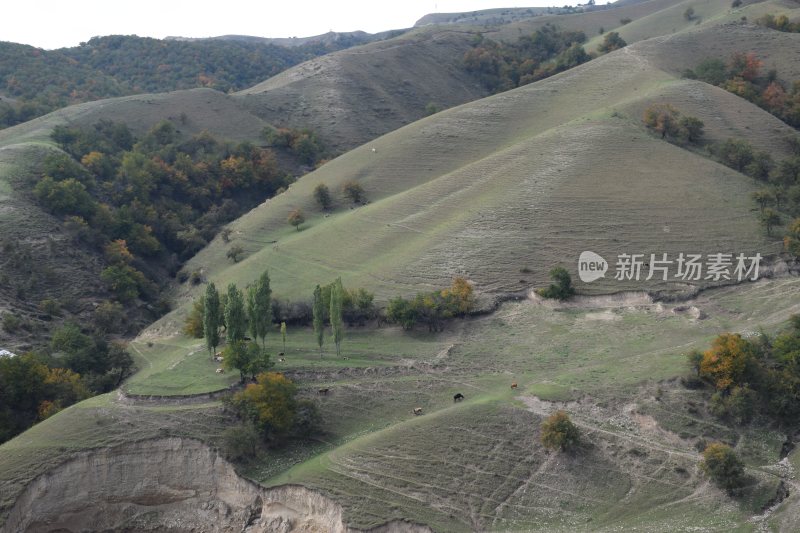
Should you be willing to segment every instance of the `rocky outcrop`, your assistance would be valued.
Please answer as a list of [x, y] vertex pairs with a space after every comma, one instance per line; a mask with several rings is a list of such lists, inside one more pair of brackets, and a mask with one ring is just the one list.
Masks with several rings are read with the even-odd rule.
[[[215, 451], [199, 441], [179, 437], [139, 442], [86, 452], [35, 479], [20, 496], [0, 532], [99, 532], [103, 531], [193, 533], [260, 533], [321, 532], [342, 533], [354, 531], [344, 524], [341, 506], [318, 492], [296, 485], [265, 488], [239, 476], [233, 467]], [[374, 530], [389, 533], [428, 532], [429, 528], [403, 522], [392, 522]]]

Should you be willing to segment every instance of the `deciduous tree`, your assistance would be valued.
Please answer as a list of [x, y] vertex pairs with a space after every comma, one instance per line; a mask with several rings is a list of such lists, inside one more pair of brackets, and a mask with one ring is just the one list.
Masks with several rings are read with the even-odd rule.
[[242, 292], [232, 283], [228, 285], [227, 294], [227, 300], [224, 311], [226, 328], [226, 334], [228, 343], [233, 343], [244, 340], [245, 334], [247, 330], [247, 322], [244, 302]]
[[291, 211], [288, 216], [287, 220], [289, 224], [295, 227], [297, 231], [299, 231], [299, 227], [305, 222], [305, 218], [301, 210], [298, 208]]
[[207, 286], [204, 299], [203, 330], [206, 341], [207, 347], [212, 357], [215, 355], [220, 338], [219, 331], [222, 324], [222, 310], [220, 306], [220, 299], [219, 294], [213, 282], [209, 282]]
[[744, 479], [744, 465], [732, 449], [723, 443], [716, 442], [707, 446], [703, 453], [703, 459], [700, 464], [701, 468], [711, 479], [717, 486], [723, 489], [730, 494], [743, 485]]
[[541, 425], [541, 441], [544, 446], [551, 449], [566, 451], [574, 448], [578, 445], [580, 438], [580, 434], [578, 429], [571, 421], [567, 413], [563, 411], [559, 410], [548, 417]]
[[313, 315], [313, 326], [316, 339], [320, 352], [320, 359], [324, 355], [322, 350], [324, 341], [324, 320], [325, 310], [321, 287], [317, 285], [314, 290], [312, 311]]
[[337, 278], [331, 287], [330, 308], [330, 321], [334, 343], [335, 343], [337, 356], [341, 356], [341, 351], [340, 346], [344, 336], [344, 328], [342, 314], [343, 307], [344, 289], [342, 283], [341, 278]]

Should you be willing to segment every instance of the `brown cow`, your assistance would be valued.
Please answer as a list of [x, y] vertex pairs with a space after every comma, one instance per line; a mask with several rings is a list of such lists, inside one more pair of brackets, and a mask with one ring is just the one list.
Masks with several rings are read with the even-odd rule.
[[517, 389], [518, 388], [518, 384], [515, 382], [514, 381], [511, 385], [512, 390], [513, 389]]

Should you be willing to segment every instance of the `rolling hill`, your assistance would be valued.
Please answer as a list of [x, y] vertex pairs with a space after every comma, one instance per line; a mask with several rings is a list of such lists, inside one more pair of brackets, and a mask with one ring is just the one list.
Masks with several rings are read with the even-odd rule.
[[[482, 314], [448, 322], [445, 332], [404, 331], [397, 327], [348, 327], [341, 358], [334, 358], [327, 334], [321, 356], [311, 329], [292, 325], [284, 348], [275, 329], [266, 337], [270, 353], [282, 352], [275, 368], [296, 381], [301, 398], [317, 404], [323, 421], [313, 441], [262, 449], [232, 470], [214, 451], [226, 449], [233, 416], [220, 400], [238, 376], [217, 372], [203, 341], [180, 334], [192, 303], [206, 288], [185, 283], [168, 293], [176, 307], [129, 343], [140, 370], [117, 391], [73, 405], [0, 446], [0, 522], [12, 529], [34, 514], [43, 524], [67, 516], [77, 524], [87, 499], [108, 506], [105, 528], [154, 530], [183, 517], [187, 505], [221, 528], [401, 531], [796, 531], [800, 488], [794, 477], [800, 458], [792, 429], [760, 421], [738, 425], [711, 412], [711, 387], [692, 382], [684, 354], [705, 348], [722, 331], [773, 338], [800, 309], [800, 282], [786, 265], [771, 278], [743, 284], [675, 280], [619, 281], [608, 275], [590, 284], [576, 281], [577, 255], [591, 249], [613, 264], [618, 254], [759, 253], [780, 267], [781, 241], [763, 232], [751, 194], [759, 185], [752, 179], [714, 161], [708, 145], [738, 137], [782, 160], [791, 154], [784, 138], [797, 132], [756, 105], [718, 88], [680, 75], [706, 57], [726, 57], [735, 51], [755, 51], [785, 80], [798, 79], [797, 34], [780, 33], [737, 21], [742, 15], [790, 8], [778, 2], [753, 3], [732, 11], [728, 2], [653, 0], [580, 14], [552, 16], [572, 30], [618, 29], [631, 44], [554, 76], [501, 94], [487, 96], [457, 63], [477, 30], [499, 39], [548, 22], [550, 15], [521, 20], [508, 27], [425, 26], [398, 37], [317, 58], [234, 95], [202, 90], [127, 97], [75, 106], [0, 132], [0, 188], [2, 225], [16, 224], [43, 264], [52, 264], [47, 246], [66, 251], [70, 244], [49, 244], [40, 236], [56, 224], [14, 192], [12, 177], [34, 171], [54, 126], [114, 117], [141, 131], [157, 119], [172, 118], [185, 135], [207, 130], [232, 139], [254, 139], [266, 124], [311, 127], [346, 151], [232, 223], [229, 239], [216, 238], [184, 266], [219, 286], [246, 286], [268, 269], [274, 297], [308, 301], [314, 286], [341, 277], [345, 285], [374, 291], [378, 302], [448, 286], [455, 275], [466, 277], [478, 293]], [[716, 487], [697, 469], [700, 453], [711, 440], [729, 443], [744, 460], [748, 484], [735, 499]], [[662, 139], [642, 125], [643, 110], [652, 104], [669, 104], [705, 123], [705, 144], [682, 147]], [[540, 444], [542, 420], [557, 410], [567, 410], [581, 433], [582, 446], [573, 454], [545, 450]], [[545, 302], [534, 293], [557, 264], [568, 268], [581, 295], [569, 302]], [[132, 494], [93, 492], [95, 481], [106, 482], [122, 471]], [[368, 202], [356, 205], [344, 198], [341, 187], [352, 179], [364, 188]], [[333, 208], [324, 213], [312, 193], [323, 182], [334, 194]], [[199, 488], [164, 473], [174, 468], [205, 484]], [[286, 220], [294, 208], [307, 215], [298, 232]], [[681, 14], [692, 5], [702, 18], [688, 25]], [[227, 254], [234, 245], [244, 248], [244, 259], [234, 263]], [[423, 118], [426, 101], [449, 108]], [[57, 276], [71, 277], [77, 261], [65, 261]], [[47, 487], [70, 498], [47, 498]], [[617, 28], [623, 15], [635, 20]]]
[[[217, 241], [195, 257], [188, 267], [220, 275], [219, 282], [246, 281], [265, 265], [283, 275], [274, 277], [278, 292], [294, 297], [308, 292], [315, 284], [342, 275], [344, 282], [373, 288], [383, 298], [411, 292], [413, 287], [443, 287], [454, 275], [466, 275], [481, 290], [498, 295], [545, 284], [548, 270], [559, 263], [572, 264], [582, 250], [592, 249], [604, 256], [630, 251], [679, 253], [682, 249], [741, 248], [743, 252], [777, 253], [779, 245], [766, 242], [751, 212], [749, 191], [755, 184], [703, 155], [654, 139], [640, 125], [641, 111], [652, 102], [667, 102], [707, 123], [709, 141], [740, 137], [783, 158], [789, 154], [782, 140], [792, 129], [759, 108], [720, 89], [678, 77], [656, 66], [662, 55], [648, 56], [652, 45], [645, 41], [534, 84], [442, 112], [379, 138], [332, 161], [232, 225], [236, 240], [251, 256], [233, 267], [225, 259], [226, 244]], [[335, 212], [325, 219], [313, 200], [312, 189], [322, 182], [334, 191], [351, 178], [362, 184], [371, 203], [352, 209], [341, 199]], [[297, 207], [309, 214], [307, 228], [298, 233], [286, 224], [287, 213]], [[595, 292], [621, 286], [611, 279], [584, 288]], [[751, 28], [747, 31], [758, 40], [767, 30]], [[657, 161], [680, 161], [678, 168]], [[710, 209], [709, 197], [718, 199]]]

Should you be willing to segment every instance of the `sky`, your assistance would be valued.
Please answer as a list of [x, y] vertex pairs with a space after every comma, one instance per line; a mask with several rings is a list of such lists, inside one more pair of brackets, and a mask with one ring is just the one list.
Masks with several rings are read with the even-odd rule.
[[301, 37], [321, 34], [331, 30], [340, 32], [360, 30], [372, 33], [411, 26], [425, 14], [435, 12], [456, 12], [503, 7], [527, 7], [565, 4], [552, 0], [531, 0], [520, 2], [509, 0], [403, 0], [390, 2], [346, 0], [329, 1], [291, 0], [274, 1], [214, 0], [12, 0], [3, 3], [0, 27], [0, 40], [26, 44], [47, 49], [75, 46], [95, 36], [118, 34], [163, 38], [167, 36], [206, 37], [234, 34], [268, 37]]

